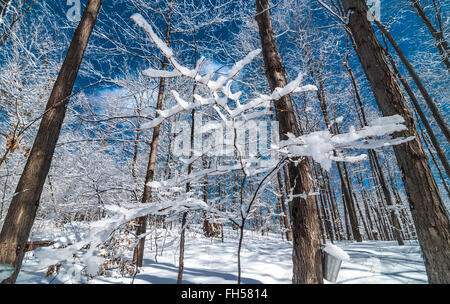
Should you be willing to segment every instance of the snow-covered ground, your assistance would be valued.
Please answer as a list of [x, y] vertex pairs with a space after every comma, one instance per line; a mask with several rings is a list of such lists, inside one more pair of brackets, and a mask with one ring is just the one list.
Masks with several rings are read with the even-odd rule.
[[[370, 241], [359, 243], [346, 241], [335, 243], [350, 256], [350, 261], [343, 261], [337, 283], [390, 283], [394, 284], [427, 283], [425, 270], [418, 243], [413, 241], [406, 241], [406, 246], [397, 246], [396, 242]], [[237, 231], [227, 231], [228, 238], [222, 243], [220, 239], [207, 239], [192, 231], [188, 231], [186, 240], [185, 267], [183, 279], [184, 283], [206, 284], [211, 283], [237, 283]], [[243, 283], [278, 283], [287, 284], [291, 283], [292, 271], [292, 243], [282, 240], [280, 235], [260, 236], [247, 231], [242, 252], [242, 269]], [[178, 268], [178, 238], [169, 236], [166, 240], [162, 256], [161, 251], [163, 242], [162, 238], [158, 240], [158, 255], [155, 260], [155, 242], [150, 246], [150, 235], [147, 239], [144, 266], [139, 274], [135, 276], [133, 284], [145, 284], [150, 283], [167, 284], [176, 283]], [[32, 255], [27, 254], [23, 269], [18, 279], [18, 283], [90, 283], [105, 284], [116, 283], [131, 284], [133, 280], [132, 276], [124, 277], [113, 274], [106, 276], [99, 276], [91, 280], [87, 281], [75, 272], [61, 273], [57, 276], [45, 277], [46, 270], [37, 271], [33, 270], [36, 262]]]

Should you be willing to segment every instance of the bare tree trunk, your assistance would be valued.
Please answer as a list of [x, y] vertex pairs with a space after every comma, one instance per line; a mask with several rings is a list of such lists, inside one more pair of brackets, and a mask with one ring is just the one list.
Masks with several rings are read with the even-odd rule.
[[381, 225], [385, 240], [391, 240], [391, 227], [387, 217], [386, 218], [385, 205], [385, 197], [382, 193], [380, 189], [381, 188], [377, 167], [371, 153], [369, 153], [369, 164], [371, 171], [372, 178], [374, 183], [376, 195], [377, 199], [375, 209], [376, 207], [377, 216], [379, 217], [380, 225]]
[[449, 57], [450, 49], [448, 44], [444, 36], [442, 31], [439, 31], [435, 28], [426, 14], [423, 7], [420, 4], [419, 0], [410, 0], [410, 1], [427, 28], [429, 30], [435, 41], [435, 44], [438, 50], [441, 55], [443, 63], [445, 64], [450, 74], [450, 64]]
[[372, 157], [375, 168], [380, 184], [382, 190], [386, 201], [387, 205], [391, 208], [390, 213], [394, 231], [394, 235], [397, 241], [400, 246], [405, 245], [401, 234], [402, 230], [397, 215], [395, 211], [395, 204], [392, 198], [385, 178], [377, 155], [373, 150], [370, 150], [369, 153]]
[[346, 204], [347, 210], [349, 217], [351, 229], [352, 230], [353, 238], [358, 242], [362, 242], [362, 237], [359, 228], [359, 224], [354, 204], [353, 199], [350, 192], [348, 183], [345, 177], [341, 163], [337, 161], [337, 166], [339, 174], [341, 181], [342, 189], [344, 200], [344, 204]]
[[398, 133], [398, 136], [409, 137], [414, 135], [415, 139], [393, 147], [402, 174], [412, 214], [423, 254], [428, 277], [430, 283], [450, 283], [450, 260], [448, 256], [450, 249], [450, 226], [449, 217], [441, 198], [424, 150], [418, 136], [412, 115], [403, 96], [399, 85], [384, 56], [383, 49], [378, 40], [370, 23], [367, 19], [367, 6], [364, 0], [342, 0], [345, 12], [349, 14], [348, 26], [353, 36], [355, 44], [354, 46], [380, 109], [384, 116], [399, 115], [404, 118], [407, 129]]
[[182, 230], [180, 238], [180, 247], [179, 264], [179, 268], [177, 278], [177, 284], [182, 284], [182, 280], [184, 268], [184, 253], [185, 245], [184, 247], [185, 241], [185, 230], [187, 213], [185, 212], [184, 212], [182, 217], [182, 221], [181, 226], [182, 224]]
[[[151, 145], [148, 161], [146, 173], [142, 203], [147, 203], [151, 201], [152, 190], [148, 183], [153, 181], [156, 162], [157, 152], [159, 141], [159, 137], [161, 125], [156, 125], [153, 130]], [[133, 263], [138, 267], [142, 267], [143, 261], [145, 242], [145, 237], [139, 238], [139, 240], [134, 250], [133, 259]], [[159, 88], [156, 106], [156, 117], [160, 116], [157, 111], [163, 108], [165, 85], [165, 78], [160, 78]], [[136, 235], [140, 235], [145, 234], [147, 223], [147, 216], [143, 216], [138, 218], [137, 222]], [[171, 22], [172, 6], [170, 6], [168, 16], [166, 32], [166, 44], [170, 44], [170, 34]], [[165, 70], [167, 66], [167, 59], [165, 56], [162, 63], [161, 70]]]
[[[322, 264], [322, 256], [320, 248], [320, 230], [318, 220], [318, 213], [315, 196], [309, 196], [305, 199], [295, 196], [292, 201], [291, 216], [293, 235], [293, 283], [297, 284], [302, 283], [323, 283]], [[285, 87], [287, 83], [284, 70], [274, 37], [269, 10], [269, 4], [267, 0], [256, 0], [256, 8], [257, 14], [255, 18], [257, 22], [262, 46], [266, 75], [271, 91], [278, 87]], [[290, 97], [286, 96], [275, 102], [276, 113], [279, 124], [280, 140], [286, 139], [289, 132], [297, 136], [301, 135], [299, 129]], [[291, 185], [294, 185], [294, 195], [305, 193], [309, 194], [314, 187], [312, 178], [310, 165], [308, 159], [305, 158], [298, 160], [298, 166], [291, 162], [289, 163], [288, 168]]]
[[[236, 170], [234, 170], [234, 176], [232, 190], [232, 197], [233, 209], [234, 207], [236, 211], [238, 207], [237, 203], [238, 197], [238, 177], [239, 179], [238, 171]], [[233, 231], [238, 229], [238, 225], [237, 225], [233, 222], [231, 223]]]
[[103, 0], [90, 0], [87, 5], [82, 18], [74, 34], [63, 64], [56, 80], [31, 151], [12, 200], [0, 235], [0, 263], [14, 265], [15, 271], [13, 275], [1, 283], [15, 283], [22, 263], [26, 245], [37, 211], [42, 191], [49, 169], [66, 111], [67, 106], [86, 47]]
[[379, 22], [375, 21], [377, 25], [381, 31], [389, 41], [393, 47], [410, 74], [422, 95], [433, 116], [442, 132], [450, 144], [450, 132], [445, 121], [442, 116], [439, 110], [430, 96], [428, 92], [417, 74], [412, 66], [409, 62], [404, 54], [386, 27]]
[[351, 240], [352, 238], [350, 226], [348, 213], [347, 204], [345, 202], [345, 198], [343, 197], [344, 214], [345, 223], [346, 229], [347, 240]]
[[[366, 217], [367, 218], [370, 229], [369, 240], [373, 239], [377, 240], [378, 239], [377, 234], [375, 236], [374, 232], [375, 228], [372, 221], [371, 214], [370, 210], [369, 209], [367, 200], [366, 195], [365, 189], [364, 188], [362, 193], [363, 201]], [[362, 183], [361, 182], [360, 184], [363, 189], [364, 187]]]
[[341, 218], [334, 195], [334, 189], [332, 189], [330, 183], [330, 179], [328, 175], [328, 172], [324, 172], [325, 174], [326, 183], [327, 187], [327, 194], [331, 207], [331, 209], [334, 215], [336, 225], [335, 226], [338, 231], [337, 235], [339, 240], [343, 240], [344, 238], [344, 231]]
[[137, 117], [136, 120], [136, 130], [135, 141], [133, 149], [132, 169], [131, 172], [133, 179], [136, 185], [137, 185], [136, 166], [137, 159], [138, 155], [138, 149], [140, 137], [141, 129], [140, 131], [141, 125], [141, 118], [140, 120], [141, 112], [140, 105], [136, 104], [137, 108], [136, 113]]
[[356, 199], [356, 195], [353, 191], [353, 195], [355, 198], [355, 202], [356, 208], [363, 224], [364, 231], [366, 232], [367, 238], [368, 239], [370, 239], [370, 232], [367, 225], [366, 220], [362, 212], [358, 202]]
[[[406, 212], [405, 208], [402, 208], [402, 215], [406, 224], [404, 225], [408, 227], [408, 229], [409, 237], [412, 238], [414, 233], [414, 239], [416, 238], [415, 235], [415, 230], [414, 225], [410, 216], [409, 213]], [[389, 164], [388, 163], [386, 167], [387, 169], [388, 177], [391, 188], [398, 203], [403, 205], [399, 192], [394, 182], [394, 180], [392, 176]], [[386, 160], [386, 155], [385, 158]]]
[[283, 186], [281, 173], [279, 170], [277, 173], [277, 178], [279, 186], [280, 199], [280, 203], [283, 214], [283, 220], [284, 226], [286, 230], [286, 238], [288, 241], [292, 241], [292, 229], [287, 210], [285, 199], [285, 191], [283, 190]]
[[[209, 217], [206, 211], [203, 211], [202, 215], [203, 219], [203, 234], [207, 237], [216, 237], [219, 231], [215, 229], [215, 223], [214, 225], [209, 221]], [[208, 204], [208, 192], [209, 188], [208, 177], [206, 174], [204, 178], [203, 193], [203, 201]], [[203, 168], [207, 170], [207, 162], [206, 157], [203, 157]]]
[[[330, 217], [329, 212], [326, 205], [325, 195], [324, 194], [325, 188], [323, 184], [323, 178], [320, 177], [318, 172], [319, 172], [317, 168], [319, 165], [317, 165], [314, 161], [312, 165], [314, 170], [315, 179], [317, 182], [317, 187], [316, 192], [319, 192], [320, 210], [321, 210], [323, 226], [325, 227], [324, 231], [326, 231], [327, 238], [331, 240], [333, 244], [335, 240], [331, 225], [331, 221]], [[326, 243], [326, 241], [323, 242]]]

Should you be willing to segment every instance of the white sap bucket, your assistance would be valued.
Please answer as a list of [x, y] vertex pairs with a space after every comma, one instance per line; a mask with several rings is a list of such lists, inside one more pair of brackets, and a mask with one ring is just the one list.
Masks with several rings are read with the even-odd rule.
[[14, 267], [10, 265], [6, 264], [0, 264], [0, 282], [10, 277], [14, 272]]
[[343, 250], [338, 247], [331, 244], [327, 244], [326, 246], [322, 248], [323, 254], [323, 273], [325, 279], [331, 282], [336, 282], [341, 266], [343, 260], [348, 261], [349, 257]]
[[323, 264], [324, 278], [329, 281], [334, 282], [336, 282], [340, 269], [342, 262], [343, 261], [331, 255], [324, 251]]

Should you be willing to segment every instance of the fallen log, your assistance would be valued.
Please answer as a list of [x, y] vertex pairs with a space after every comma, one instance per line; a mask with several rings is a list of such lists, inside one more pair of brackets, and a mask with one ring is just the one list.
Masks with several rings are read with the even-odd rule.
[[41, 247], [48, 247], [56, 243], [53, 241], [30, 241], [32, 242], [27, 242], [25, 250], [25, 252], [33, 251], [34, 250]]

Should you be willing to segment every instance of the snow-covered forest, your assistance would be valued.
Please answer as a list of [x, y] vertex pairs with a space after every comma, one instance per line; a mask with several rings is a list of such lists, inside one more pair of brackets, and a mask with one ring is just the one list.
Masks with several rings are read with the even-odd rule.
[[[257, 283], [319, 284], [326, 283], [450, 283], [450, 203], [448, 151], [450, 134], [447, 124], [450, 90], [450, 2], [437, 0], [69, 0], [0, 0], [0, 283], [63, 284]], [[341, 263], [339, 274], [333, 267], [333, 260]]]

